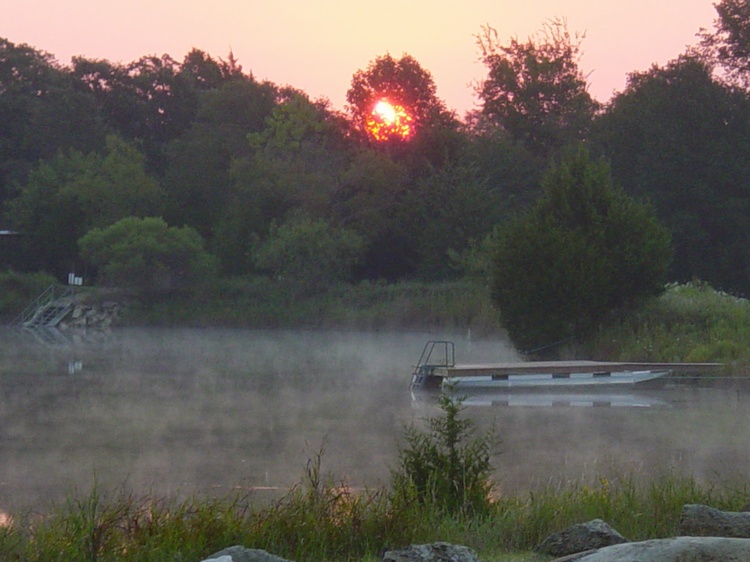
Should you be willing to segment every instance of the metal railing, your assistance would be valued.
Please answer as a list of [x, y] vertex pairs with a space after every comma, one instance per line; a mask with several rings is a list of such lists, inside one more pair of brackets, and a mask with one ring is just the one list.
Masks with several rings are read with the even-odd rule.
[[[451, 367], [455, 366], [455, 347], [453, 341], [439, 340], [433, 340], [426, 343], [412, 374], [410, 387], [413, 389], [428, 386], [430, 382], [435, 382], [433, 374], [436, 368], [443, 367]], [[433, 359], [433, 352], [435, 356]]]
[[50, 285], [13, 320], [10, 325], [18, 327], [23, 326], [34, 318], [37, 312], [58, 300], [73, 295], [73, 288], [69, 286]]

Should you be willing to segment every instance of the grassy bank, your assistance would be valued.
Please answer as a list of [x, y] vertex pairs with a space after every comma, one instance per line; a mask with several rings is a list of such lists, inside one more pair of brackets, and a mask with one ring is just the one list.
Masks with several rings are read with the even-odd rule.
[[42, 517], [33, 514], [17, 517], [0, 531], [0, 559], [7, 561], [47, 562], [51, 560], [117, 562], [198, 561], [225, 547], [238, 544], [251, 548], [260, 548], [294, 561], [378, 561], [382, 550], [441, 540], [473, 547], [485, 562], [519, 560], [547, 560], [532, 554], [532, 548], [548, 535], [573, 524], [601, 517], [632, 541], [675, 535], [680, 510], [686, 503], [701, 503], [728, 510], [738, 510], [746, 503], [748, 490], [702, 486], [687, 477], [668, 476], [652, 481], [629, 476], [617, 481], [601, 481], [595, 486], [570, 483], [536, 491], [528, 495], [496, 498], [485, 517], [449, 516], [417, 503], [395, 509], [386, 490], [355, 491], [331, 480], [306, 481], [272, 506], [254, 506], [251, 494], [235, 495], [219, 499], [197, 498], [178, 503], [156, 497], [135, 497], [126, 493], [107, 495], [98, 490], [71, 500]]
[[174, 325], [267, 328], [326, 328], [371, 330], [384, 329], [409, 329], [452, 328], [460, 330], [472, 329], [479, 333], [489, 334], [501, 332], [497, 314], [490, 302], [488, 288], [468, 281], [437, 283], [405, 282], [390, 284], [374, 282], [364, 282], [354, 285], [343, 284], [330, 287], [324, 291], [311, 294], [290, 283], [258, 277], [218, 281], [191, 295], [173, 295], [172, 298], [143, 303], [131, 308], [127, 321], [136, 325]]
[[681, 285], [671, 285], [661, 297], [647, 303], [638, 311], [616, 318], [587, 341], [567, 351], [582, 357], [593, 357], [617, 361], [712, 362], [724, 362], [727, 366], [727, 371], [733, 374], [750, 374], [750, 301], [716, 291], [707, 285], [699, 283]]
[[[94, 288], [79, 288], [80, 297], [89, 300], [121, 300], [128, 304], [123, 323], [135, 326], [342, 329], [371, 330], [428, 330], [468, 331], [477, 336], [504, 336], [499, 313], [491, 302], [487, 286], [477, 281], [464, 280], [439, 283], [407, 282], [394, 283], [364, 282], [354, 285], [344, 284], [332, 286], [320, 292], [310, 293], [290, 282], [260, 277], [218, 279], [194, 291], [145, 296]], [[671, 284], [662, 296], [644, 303], [638, 310], [619, 313], [603, 320], [600, 329], [591, 336], [547, 350], [561, 358], [586, 358], [617, 361], [724, 362], [732, 374], [750, 374], [750, 301], [720, 292], [703, 283]], [[0, 274], [0, 321], [10, 321], [53, 280], [47, 276], [6, 273]]]

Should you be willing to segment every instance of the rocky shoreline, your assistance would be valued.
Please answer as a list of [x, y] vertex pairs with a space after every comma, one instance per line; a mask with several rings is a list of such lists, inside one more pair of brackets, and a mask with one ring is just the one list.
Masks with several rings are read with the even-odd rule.
[[[551, 562], [680, 562], [691, 560], [711, 560], [726, 562], [737, 562], [750, 560], [750, 512], [726, 512], [706, 506], [689, 504], [683, 507], [680, 517], [677, 537], [631, 542], [602, 520], [597, 519], [570, 527], [545, 539], [535, 550], [541, 555], [556, 557]], [[388, 551], [383, 554], [382, 562], [481, 562], [475, 551], [467, 547], [437, 542], [431, 544], [411, 545], [404, 549]], [[292, 562], [261, 550], [235, 545], [213, 554], [201, 562]]]
[[74, 300], [72, 310], [58, 323], [57, 328], [61, 330], [69, 329], [92, 328], [108, 328], [118, 321], [122, 317], [125, 307], [120, 303], [113, 301], [105, 301], [101, 303], [90, 304]]

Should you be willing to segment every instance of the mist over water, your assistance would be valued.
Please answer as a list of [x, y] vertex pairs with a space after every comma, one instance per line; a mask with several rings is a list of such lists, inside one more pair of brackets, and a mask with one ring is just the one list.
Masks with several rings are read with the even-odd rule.
[[[404, 425], [438, 414], [435, 393], [411, 393], [408, 387], [411, 369], [428, 339], [454, 339], [458, 361], [475, 363], [518, 360], [505, 341], [472, 341], [455, 334], [162, 329], [122, 329], [103, 334], [72, 335], [51, 342], [27, 332], [0, 331], [0, 511], [43, 509], [76, 493], [87, 493], [95, 481], [104, 490], [122, 488], [141, 494], [182, 497], [195, 494], [224, 495], [235, 487], [285, 490], [300, 481], [306, 462], [323, 449], [323, 470], [355, 486], [386, 486]], [[496, 475], [502, 491], [524, 490], [552, 482], [636, 472], [650, 477], [671, 470], [701, 478], [743, 478], [750, 448], [748, 388], [742, 385], [668, 383], [665, 388], [602, 394], [549, 397], [495, 394], [468, 396], [465, 413], [482, 428], [495, 424], [502, 440]]]

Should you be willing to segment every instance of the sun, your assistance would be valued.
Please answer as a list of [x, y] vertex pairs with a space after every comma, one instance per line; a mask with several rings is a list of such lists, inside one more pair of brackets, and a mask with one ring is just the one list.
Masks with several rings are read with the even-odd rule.
[[365, 125], [368, 132], [376, 141], [385, 141], [394, 138], [407, 139], [414, 133], [413, 119], [403, 106], [391, 102], [385, 98], [381, 98], [375, 103], [371, 112], [367, 117]]

